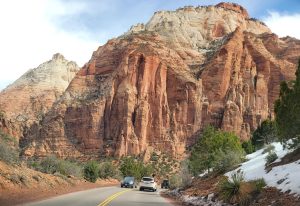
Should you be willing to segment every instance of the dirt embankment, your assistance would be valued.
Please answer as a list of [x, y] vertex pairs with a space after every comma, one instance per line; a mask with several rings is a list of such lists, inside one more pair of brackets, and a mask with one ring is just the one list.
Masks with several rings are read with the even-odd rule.
[[[209, 202], [216, 205], [224, 205], [219, 202], [218, 191], [218, 182], [222, 180], [223, 176], [211, 176], [213, 177], [201, 178], [195, 178], [191, 186], [179, 192], [174, 197], [173, 192], [166, 192], [164, 195], [176, 200], [177, 205], [200, 205], [195, 201], [189, 202], [185, 202], [186, 200], [196, 198], [196, 197], [200, 200], [206, 200], [210, 199]], [[291, 194], [281, 192], [277, 188], [273, 187], [265, 187], [260, 194], [256, 195], [249, 205], [250, 206], [267, 206], [271, 205], [282, 206], [300, 206], [300, 197], [297, 197]], [[202, 201], [197, 201], [200, 202]], [[231, 204], [226, 204], [229, 205]]]
[[95, 183], [91, 183], [86, 181], [85, 180], [70, 176], [71, 177], [67, 177], [60, 175], [54, 175], [46, 174], [30, 169], [25, 166], [11, 166], [4, 163], [0, 161], [0, 205], [15, 205], [43, 199], [63, 194], [99, 187], [109, 186], [118, 184], [118, 181], [114, 179], [106, 180], [99, 180]]

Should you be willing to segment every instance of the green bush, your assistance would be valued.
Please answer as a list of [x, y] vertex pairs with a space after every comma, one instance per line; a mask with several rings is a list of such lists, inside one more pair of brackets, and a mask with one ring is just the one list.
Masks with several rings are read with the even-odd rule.
[[42, 172], [50, 174], [55, 174], [53, 173], [57, 172], [59, 162], [58, 164], [58, 160], [59, 161], [55, 156], [49, 156], [41, 160], [40, 164], [39, 165]]
[[82, 166], [78, 163], [60, 159], [55, 156], [52, 155], [45, 158], [41, 160], [29, 160], [27, 164], [28, 164], [28, 166], [36, 170], [46, 173], [50, 174], [59, 173], [62, 175], [68, 176], [70, 175], [78, 177], [82, 177]]
[[251, 193], [254, 191], [253, 185], [244, 181], [244, 178], [242, 173], [236, 173], [231, 176], [231, 179], [225, 179], [219, 183], [219, 191], [220, 195], [223, 200], [232, 204], [247, 205], [250, 201], [251, 197]]
[[[235, 160], [241, 160], [244, 156], [244, 152], [238, 137], [232, 133], [223, 132], [212, 127], [208, 126], [208, 127], [204, 128], [203, 134], [199, 138], [195, 145], [193, 146], [189, 160], [189, 167], [191, 172], [195, 175], [208, 171], [208, 172], [212, 169], [217, 168], [221, 169], [223, 163], [227, 165], [228, 161], [228, 156], [232, 156], [231, 153], [232, 151], [238, 158]], [[220, 159], [220, 154], [222, 154], [223, 159]], [[239, 162], [238, 161], [233, 163], [235, 164]]]
[[5, 133], [1, 130], [0, 131], [0, 159], [8, 164], [15, 164], [19, 163], [19, 152], [17, 142], [15, 138]]
[[150, 160], [155, 162], [158, 161], [159, 158], [158, 153], [157, 155], [154, 151], [151, 156]]
[[80, 164], [76, 162], [72, 162], [67, 160], [60, 160], [59, 163], [58, 172], [62, 174], [63, 175], [67, 176], [71, 176], [82, 177], [82, 174], [83, 168]]
[[247, 154], [251, 154], [251, 153], [255, 152], [255, 148], [252, 143], [252, 141], [246, 141], [242, 143], [242, 146], [244, 150]]
[[268, 165], [275, 161], [278, 157], [276, 153], [274, 152], [270, 152], [266, 157], [266, 164]]
[[111, 163], [113, 162], [104, 162], [100, 164], [99, 171], [99, 178], [105, 179], [110, 178], [115, 178], [118, 174], [118, 168]]
[[224, 151], [220, 150], [222, 151], [217, 152], [215, 161], [214, 166], [214, 170], [221, 173], [224, 173], [233, 169], [240, 163], [242, 162], [243, 158], [243, 157], [240, 152], [229, 150]]
[[266, 120], [261, 123], [261, 124], [254, 132], [251, 139], [252, 143], [256, 150], [261, 149], [265, 144], [269, 144], [278, 140], [277, 129], [276, 124], [274, 121], [268, 120]]
[[177, 173], [170, 176], [169, 181], [170, 185], [170, 189], [181, 188], [185, 188], [190, 186], [192, 182], [193, 178], [192, 174], [190, 173], [189, 168], [188, 169], [189, 164], [187, 160], [183, 160], [180, 165], [180, 169]]
[[10, 146], [3, 142], [0, 142], [0, 160], [1, 160], [8, 164], [15, 164], [19, 163], [19, 154], [18, 150]]
[[132, 157], [126, 157], [121, 160], [120, 170], [123, 176], [132, 176], [139, 180], [144, 176], [152, 176], [153, 174], [154, 169], [152, 165], [150, 164], [146, 164], [139, 160]]
[[260, 193], [261, 193], [266, 184], [263, 178], [258, 179], [246, 182], [247, 181], [244, 181], [243, 173], [236, 173], [231, 176], [231, 179], [226, 178], [222, 181], [220, 182], [218, 186], [221, 199], [232, 204], [245, 205], [249, 205], [254, 198]]
[[99, 174], [99, 164], [95, 161], [89, 161], [89, 163], [88, 161], [84, 167], [84, 178], [89, 181], [92, 182], [96, 182], [97, 179]]
[[14, 147], [18, 147], [18, 143], [16, 138], [9, 135], [4, 132], [0, 129], [0, 135], [1, 139], [0, 141], [3, 142], [4, 142], [9, 145]]
[[9, 180], [15, 184], [22, 184], [26, 186], [28, 186], [28, 178], [26, 176], [17, 174], [11, 174], [8, 178]]
[[266, 185], [266, 183], [264, 179], [262, 178], [258, 178], [260, 179], [257, 179], [249, 182], [254, 186], [254, 192], [257, 194], [261, 193], [261, 192]]
[[181, 166], [179, 173], [181, 180], [181, 187], [185, 188], [190, 186], [192, 183], [193, 177], [190, 171], [189, 170], [188, 165], [189, 167], [189, 162], [185, 160], [186, 161], [182, 161], [180, 166]]
[[182, 184], [182, 179], [180, 175], [176, 174], [174, 175], [172, 175], [169, 180], [170, 189], [173, 189], [180, 188]]
[[4, 119], [5, 117], [5, 112], [0, 110], [0, 119]]

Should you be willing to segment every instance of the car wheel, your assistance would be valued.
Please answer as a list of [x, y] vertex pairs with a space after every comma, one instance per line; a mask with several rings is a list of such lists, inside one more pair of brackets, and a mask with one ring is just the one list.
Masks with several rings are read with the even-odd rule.
[[143, 191], [143, 189], [141, 188], [138, 190]]

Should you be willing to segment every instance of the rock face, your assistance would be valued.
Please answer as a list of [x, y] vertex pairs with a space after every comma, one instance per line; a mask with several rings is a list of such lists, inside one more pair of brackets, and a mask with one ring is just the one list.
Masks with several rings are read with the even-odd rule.
[[289, 37], [280, 39], [261, 22], [250, 18], [246, 10], [237, 4], [220, 3], [216, 6], [200, 7], [187, 7], [173, 11], [157, 12], [146, 25], [140, 24], [133, 27], [125, 34], [109, 41], [94, 52], [92, 58], [77, 74], [70, 84], [66, 91], [45, 116], [39, 124], [33, 125], [26, 137], [26, 145], [23, 150], [25, 156], [43, 156], [53, 153], [63, 157], [71, 156], [83, 158], [98, 157], [102, 155], [118, 157], [131, 154], [144, 154], [148, 151], [159, 150], [180, 157], [193, 142], [203, 127], [209, 123], [228, 131], [233, 131], [243, 139], [248, 139], [250, 134], [262, 120], [272, 116], [273, 103], [278, 96], [280, 80], [293, 80], [297, 61], [300, 51], [300, 41]]
[[0, 128], [17, 137], [23, 137], [23, 130], [30, 127], [35, 122], [40, 121], [45, 113], [51, 108], [53, 104], [63, 93], [79, 69], [75, 62], [68, 61], [60, 54], [54, 54], [52, 59], [42, 64], [36, 68], [30, 70], [20, 77], [20, 78], [10, 85], [0, 93], [0, 110], [3, 113]]
[[45, 117], [40, 128], [33, 128], [31, 136], [33, 140], [30, 147], [25, 150], [25, 155], [45, 155], [50, 151], [62, 156], [88, 156], [92, 156], [101, 154], [119, 156], [131, 154], [139, 154], [152, 147], [161, 150], [170, 151], [174, 155], [184, 153], [186, 142], [190, 140], [185, 137], [190, 136], [200, 129], [201, 123], [201, 103], [202, 89], [201, 82], [190, 75], [188, 67], [176, 52], [170, 50], [160, 41], [158, 36], [148, 35], [132, 35], [110, 41], [104, 46], [97, 50], [88, 64], [84, 66], [72, 81], [66, 92], [60, 100]]

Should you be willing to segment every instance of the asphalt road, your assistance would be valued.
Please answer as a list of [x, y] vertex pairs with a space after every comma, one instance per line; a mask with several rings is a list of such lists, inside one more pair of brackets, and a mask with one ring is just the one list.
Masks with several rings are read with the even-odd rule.
[[26, 206], [153, 206], [170, 206], [173, 205], [164, 198], [160, 196], [159, 191], [155, 192], [145, 191], [140, 191], [137, 189], [128, 189], [117, 187], [102, 187], [104, 188], [99, 188], [83, 191], [68, 194], [37, 202], [26, 204]]

